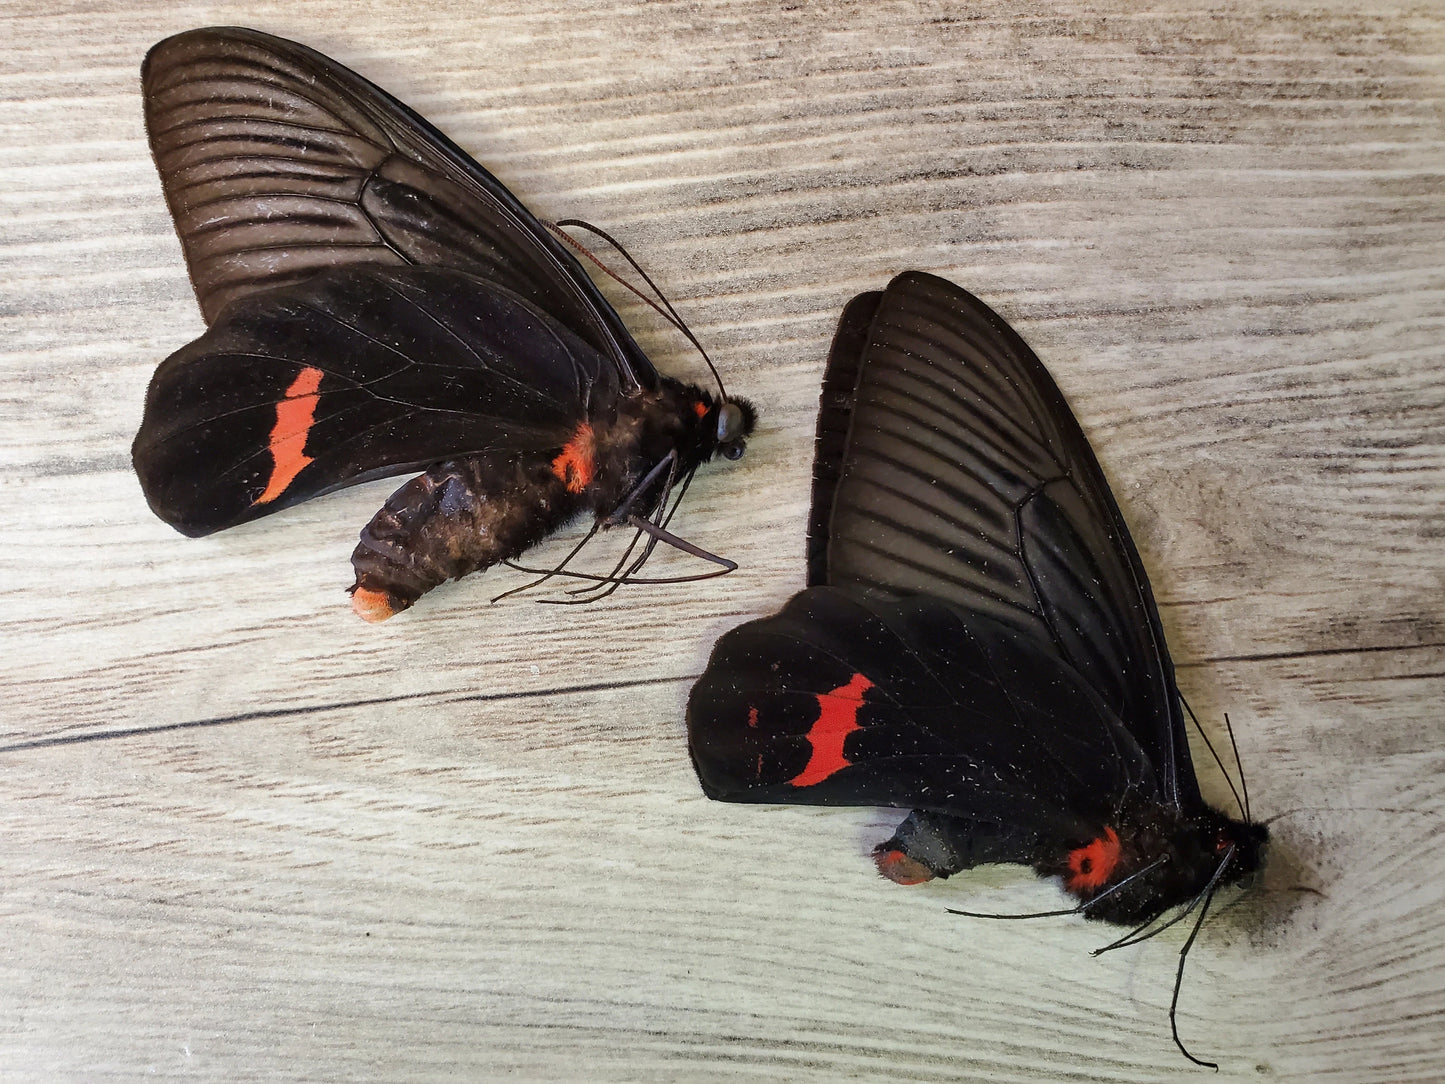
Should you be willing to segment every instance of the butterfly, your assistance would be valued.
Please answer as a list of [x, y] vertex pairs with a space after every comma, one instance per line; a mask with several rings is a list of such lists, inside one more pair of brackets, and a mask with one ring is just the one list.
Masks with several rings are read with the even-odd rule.
[[[591, 578], [604, 594], [634, 576], [659, 540], [731, 569], [737, 566], [670, 535], [665, 526], [697, 467], [716, 456], [739, 459], [757, 419], [752, 405], [659, 374], [571, 253], [503, 184], [408, 107], [347, 68], [303, 45], [247, 29], [210, 27], [167, 38], [149, 51], [142, 73], [147, 132], [207, 331], [156, 368], [132, 452], [143, 492], [154, 513], [185, 535], [203, 536], [364, 480], [417, 470], [366, 526], [354, 553], [354, 610], [367, 620], [387, 619], [445, 580], [509, 561], [584, 511], [599, 528], [629, 524], [639, 532], [611, 575]], [[630, 556], [643, 534], [651, 536], [638, 558]]]
[[689, 751], [707, 797], [731, 802], [885, 806], [912, 810], [873, 856], [883, 876], [908, 885], [990, 863], [1020, 863], [1061, 882], [1080, 903], [1068, 912], [1137, 928], [1116, 944], [1132, 943], [1173, 908], [1199, 909], [1200, 922], [1219, 887], [1239, 882], [1262, 864], [1267, 829], [1216, 810], [1202, 799], [1190, 758], [1181, 701], [1148, 579], [1101, 469], [1056, 385], [1021, 337], [979, 299], [944, 279], [911, 271], [846, 306], [830, 354], [821, 393], [807, 557], [808, 586], [773, 616], [744, 624], [721, 637], [689, 697]]

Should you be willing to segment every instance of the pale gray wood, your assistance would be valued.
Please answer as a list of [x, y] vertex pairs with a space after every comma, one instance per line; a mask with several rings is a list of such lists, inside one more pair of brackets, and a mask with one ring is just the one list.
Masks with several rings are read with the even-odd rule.
[[[685, 755], [681, 706], [715, 636], [798, 587], [816, 385], [834, 320], [845, 299], [910, 266], [939, 272], [980, 294], [1013, 321], [1058, 377], [1112, 478], [1152, 574], [1185, 690], [1212, 727], [1229, 710], [1260, 815], [1282, 813], [1265, 887], [1212, 918], [1189, 960], [1182, 1033], [1231, 1080], [1438, 1080], [1445, 1036], [1442, 932], [1442, 481], [1445, 12], [1434, 4], [1256, 3], [612, 4], [10, 3], [4, 11], [0, 175], [0, 467], [5, 709], [0, 766], [0, 1074], [16, 1079], [162, 1076], [312, 1078], [1143, 1080], [1189, 1071], [1169, 1040], [1166, 1012], [1181, 933], [1091, 960], [1108, 931], [1075, 921], [988, 925], [945, 915], [946, 905], [1021, 910], [1058, 905], [1057, 890], [1009, 868], [908, 890], [879, 881], [865, 855], [894, 819], [888, 812], [727, 807], [702, 800]], [[744, 462], [700, 477], [680, 525], [689, 538], [742, 562], [738, 575], [684, 589], [623, 591], [606, 605], [572, 610], [485, 600], [515, 579], [495, 574], [446, 588], [384, 627], [364, 627], [344, 605], [354, 534], [389, 489], [373, 484], [209, 540], [183, 540], [148, 515], [127, 463], [151, 367], [201, 328], [142, 135], [136, 71], [147, 45], [187, 26], [238, 21], [302, 40], [352, 65], [431, 117], [545, 215], [582, 215], [617, 232], [671, 292], [738, 391], [763, 404], [763, 428]], [[697, 368], [635, 305], [625, 313], [673, 372]]]

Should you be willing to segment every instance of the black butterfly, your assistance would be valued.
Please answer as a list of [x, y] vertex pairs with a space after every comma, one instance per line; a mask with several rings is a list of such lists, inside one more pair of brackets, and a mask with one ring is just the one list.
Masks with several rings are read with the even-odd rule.
[[690, 753], [707, 796], [725, 801], [903, 807], [913, 811], [874, 856], [883, 875], [906, 885], [994, 862], [1025, 863], [1044, 876], [1058, 875], [1090, 919], [1146, 925], [1181, 903], [1206, 909], [1214, 891], [1260, 867], [1266, 835], [1263, 825], [1232, 819], [1204, 803], [1192, 769], [1177, 686], [1147, 578], [1100, 468], [1056, 385], [1023, 340], [979, 299], [939, 278], [911, 271], [848, 304], [835, 337], [822, 390], [808, 549], [809, 584], [778, 613], [723, 635], [689, 700]]
[[500, 182], [410, 109], [350, 70], [302, 45], [247, 29], [214, 28], [187, 32], [156, 44], [142, 66], [146, 121], [153, 154], [209, 331], [165, 360], [153, 376], [132, 458], [154, 512], [186, 535], [202, 536], [366, 479], [427, 468], [395, 493], [364, 531], [354, 555], [353, 607], [368, 620], [387, 618], [445, 580], [512, 559], [584, 509], [602, 526], [629, 524], [652, 535], [641, 556], [599, 582], [629, 582], [659, 538], [734, 568], [665, 532], [669, 497], [710, 457], [739, 458], [756, 417], [750, 404], [660, 376], [572, 255]]

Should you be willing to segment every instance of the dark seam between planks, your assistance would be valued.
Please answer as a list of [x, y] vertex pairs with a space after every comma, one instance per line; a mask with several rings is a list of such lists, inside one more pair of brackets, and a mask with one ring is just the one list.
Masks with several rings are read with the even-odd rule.
[[1176, 669], [1187, 669], [1223, 663], [1242, 663], [1300, 659], [1329, 656], [1391, 652], [1402, 652], [1443, 648], [1445, 643], [1432, 642], [1426, 643], [1351, 647], [1290, 652], [1264, 653], [1251, 655], [1221, 656], [1175, 663]]
[[240, 723], [419, 700], [444, 698], [449, 703], [484, 702], [551, 697], [697, 680], [699, 673], [675, 676], [559, 687], [549, 689], [486, 694], [467, 694], [454, 690], [410, 694], [249, 712], [232, 715], [146, 727], [133, 727], [75, 735], [41, 738], [0, 746], [0, 754], [47, 747], [68, 745]]

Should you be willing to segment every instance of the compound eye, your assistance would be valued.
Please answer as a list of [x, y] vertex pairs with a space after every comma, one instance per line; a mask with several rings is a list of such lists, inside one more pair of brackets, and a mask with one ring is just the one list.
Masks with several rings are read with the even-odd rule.
[[[718, 419], [717, 439], [720, 444], [729, 444], [736, 441], [742, 434], [744, 422], [744, 417], [740, 408], [732, 403], [725, 403], [720, 407]], [[742, 454], [740, 449], [737, 455], [731, 455], [726, 457], [735, 459]]]
[[745, 443], [741, 440], [734, 442], [721, 445], [719, 449], [720, 454], [726, 459], [734, 461], [740, 459], [744, 455], [745, 447]]

